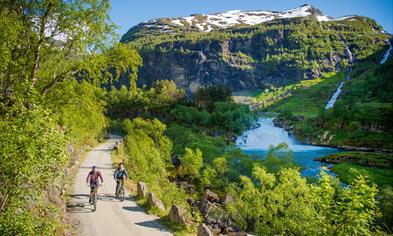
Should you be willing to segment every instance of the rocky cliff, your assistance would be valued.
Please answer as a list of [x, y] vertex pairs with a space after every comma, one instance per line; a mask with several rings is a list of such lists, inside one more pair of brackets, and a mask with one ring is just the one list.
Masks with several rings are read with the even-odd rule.
[[139, 49], [144, 63], [139, 72], [139, 83], [149, 85], [156, 80], [174, 80], [178, 86], [189, 92], [194, 92], [200, 87], [212, 85], [222, 85], [229, 86], [233, 91], [250, 90], [272, 86], [280, 86], [318, 77], [323, 73], [338, 71], [348, 63], [349, 57], [345, 45], [350, 49], [356, 60], [361, 60], [385, 47], [387, 35], [375, 21], [366, 17], [351, 16], [334, 19], [323, 15], [321, 11], [311, 6], [305, 5], [298, 8], [282, 12], [253, 11], [251, 12], [233, 11], [211, 15], [197, 15], [181, 18], [170, 18], [154, 20], [142, 23], [130, 29], [122, 38], [122, 43], [130, 43]]

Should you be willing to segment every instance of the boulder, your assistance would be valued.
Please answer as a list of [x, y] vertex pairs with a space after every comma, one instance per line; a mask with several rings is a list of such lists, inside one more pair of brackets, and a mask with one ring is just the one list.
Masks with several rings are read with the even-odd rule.
[[236, 232], [240, 232], [241, 230], [230, 216], [225, 210], [215, 205], [214, 204], [214, 208], [211, 208], [208, 213], [204, 216], [205, 218], [205, 224], [206, 224], [212, 227], [212, 232], [216, 234], [221, 233], [226, 235], [227, 234]]
[[137, 182], [137, 195], [139, 198], [143, 198], [147, 196], [147, 187], [145, 183], [143, 182]]
[[209, 215], [208, 214], [208, 213], [217, 208], [219, 207], [215, 205], [216, 204], [210, 202], [206, 200], [202, 200], [200, 203], [200, 207], [199, 209], [203, 216]]
[[227, 205], [234, 202], [234, 201], [233, 197], [229, 194], [227, 193], [224, 197], [221, 202], [223, 203], [221, 204]]
[[172, 206], [169, 213], [169, 219], [172, 224], [179, 225], [187, 225], [188, 223], [187, 217], [187, 213], [186, 209], [180, 206], [176, 205], [172, 205]]
[[206, 224], [202, 223], [198, 228], [197, 232], [197, 236], [214, 236], [213, 232], [211, 230]]
[[155, 207], [161, 210], [161, 211], [165, 211], [165, 207], [162, 201], [157, 198], [154, 194], [154, 193], [151, 192], [149, 193], [148, 194], [147, 202], [150, 207]]
[[185, 181], [181, 181], [183, 182], [179, 182], [178, 185], [180, 187], [184, 189], [186, 193], [190, 194], [195, 192], [195, 187], [194, 185], [189, 183]]
[[199, 203], [200, 202], [191, 198], [189, 198], [188, 197], [187, 202], [191, 207], [198, 207]]
[[218, 204], [219, 200], [219, 196], [213, 192], [208, 189], [204, 192], [204, 193], [202, 197], [202, 201], [217, 202]]

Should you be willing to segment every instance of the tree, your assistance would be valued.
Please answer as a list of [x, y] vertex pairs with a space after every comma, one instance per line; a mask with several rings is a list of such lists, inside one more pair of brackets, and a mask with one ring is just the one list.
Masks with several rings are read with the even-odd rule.
[[7, 0], [2, 2], [1, 15], [0, 30], [7, 33], [7, 37], [2, 39], [0, 62], [0, 79], [1, 101], [10, 104], [14, 103], [17, 98], [24, 99], [29, 95], [29, 103], [39, 94], [45, 94], [55, 85], [71, 78], [88, 79], [100, 83], [104, 77], [105, 81], [113, 75], [107, 70], [114, 67], [117, 72], [132, 68], [132, 77], [136, 76], [137, 68], [141, 64], [141, 60], [135, 50], [130, 50], [129, 46], [117, 44], [112, 49], [110, 43], [114, 37], [113, 31], [114, 27], [109, 18], [109, 0], [88, 0], [74, 1], [54, 0], [32, 1], [15, 1]]
[[199, 175], [200, 169], [202, 168], [203, 164], [202, 152], [198, 149], [197, 148], [194, 152], [193, 150], [189, 148], [185, 148], [185, 153], [181, 159], [181, 164], [179, 168], [179, 175], [182, 176], [187, 176], [191, 178], [192, 179], [197, 178]]

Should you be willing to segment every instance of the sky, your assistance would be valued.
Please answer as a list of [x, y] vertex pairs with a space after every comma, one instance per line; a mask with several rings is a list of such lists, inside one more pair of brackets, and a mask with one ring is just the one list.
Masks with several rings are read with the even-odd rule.
[[157, 18], [187, 16], [197, 13], [203, 13], [205, 14], [222, 12], [230, 10], [261, 10], [282, 11], [297, 7], [304, 4], [309, 4], [319, 9], [326, 15], [334, 17], [349, 15], [358, 15], [367, 16], [374, 19], [389, 33], [393, 33], [393, 0], [294, 0], [110, 0], [112, 7], [110, 14], [112, 21], [119, 26], [117, 33], [121, 35], [125, 33], [132, 27], [144, 21]]

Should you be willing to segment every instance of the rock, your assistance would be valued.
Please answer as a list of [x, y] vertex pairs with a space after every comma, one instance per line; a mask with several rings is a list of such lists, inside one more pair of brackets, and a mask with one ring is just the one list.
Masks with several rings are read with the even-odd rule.
[[195, 192], [195, 187], [194, 185], [189, 183], [185, 181], [181, 181], [183, 182], [179, 182], [178, 185], [180, 187], [184, 189], [186, 193], [190, 194]]
[[229, 194], [227, 193], [224, 198], [223, 198], [221, 202], [223, 203], [221, 204], [227, 205], [234, 202], [234, 201], [233, 197]]
[[187, 213], [186, 209], [180, 206], [176, 205], [172, 205], [172, 206], [169, 213], [169, 219], [172, 224], [179, 225], [187, 225], [188, 223], [187, 217]]
[[[239, 227], [235, 224], [234, 220], [221, 208], [216, 205], [213, 205], [208, 211], [204, 217], [205, 217], [205, 222], [206, 224], [211, 226], [212, 229], [216, 236], [219, 233], [226, 234], [230, 232], [239, 232], [241, 231]], [[212, 204], [214, 203], [209, 203]]]
[[172, 163], [176, 168], [180, 166], [181, 162], [180, 161], [180, 155], [176, 154], [173, 154], [171, 157]]
[[137, 182], [137, 195], [139, 198], [143, 198], [147, 196], [147, 187], [145, 183], [143, 182]]
[[210, 212], [216, 208], [218, 207], [213, 203], [210, 202], [206, 200], [202, 200], [200, 204], [200, 205], [199, 209], [203, 216], [205, 216]]
[[202, 197], [202, 201], [206, 201], [206, 200], [210, 202], [217, 202], [218, 204], [219, 200], [219, 199], [218, 195], [208, 189], [204, 192], [204, 193]]
[[229, 236], [245, 236], [248, 235], [244, 232], [230, 232], [226, 235]]
[[218, 226], [214, 228], [210, 231], [214, 234], [212, 235], [216, 235], [220, 234], [221, 230]]
[[214, 236], [213, 232], [211, 230], [206, 224], [203, 223], [198, 227], [197, 236]]
[[193, 207], [197, 207], [199, 204], [199, 202], [198, 201], [191, 198], [188, 198], [187, 201], [188, 204]]
[[165, 211], [165, 207], [162, 201], [155, 197], [157, 196], [153, 195], [155, 194], [151, 192], [148, 194], [147, 203], [148, 203], [150, 207], [155, 207], [161, 210], [161, 211]]

